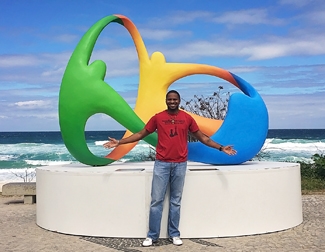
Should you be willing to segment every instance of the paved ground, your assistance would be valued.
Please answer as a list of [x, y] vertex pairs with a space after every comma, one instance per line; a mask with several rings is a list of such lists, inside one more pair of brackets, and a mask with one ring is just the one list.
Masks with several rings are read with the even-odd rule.
[[201, 239], [183, 239], [184, 243], [181, 247], [174, 246], [164, 239], [159, 241], [156, 246], [148, 248], [141, 247], [142, 239], [100, 238], [65, 235], [45, 230], [36, 225], [36, 205], [24, 205], [21, 197], [8, 197], [0, 196], [0, 251], [7, 252], [15, 251], [24, 252], [35, 252], [40, 251], [44, 252], [93, 251], [99, 252], [118, 251], [187, 251], [191, 252], [206, 251], [259, 251], [263, 252], [274, 251], [290, 251], [294, 252], [307, 251], [325, 251], [325, 195], [303, 195], [303, 202], [304, 222], [300, 225], [289, 230], [268, 234], [241, 237], [225, 238]]

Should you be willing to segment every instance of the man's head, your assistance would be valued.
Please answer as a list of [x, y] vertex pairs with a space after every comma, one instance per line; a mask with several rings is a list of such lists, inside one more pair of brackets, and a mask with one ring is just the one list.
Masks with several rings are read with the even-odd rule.
[[166, 98], [167, 100], [167, 96], [171, 93], [177, 94], [179, 101], [181, 99], [180, 96], [180, 94], [175, 90], [171, 90], [169, 91], [168, 91], [166, 95]]
[[173, 112], [177, 112], [179, 107], [180, 101], [180, 94], [175, 90], [170, 90], [166, 95], [166, 106], [167, 104], [168, 111]]

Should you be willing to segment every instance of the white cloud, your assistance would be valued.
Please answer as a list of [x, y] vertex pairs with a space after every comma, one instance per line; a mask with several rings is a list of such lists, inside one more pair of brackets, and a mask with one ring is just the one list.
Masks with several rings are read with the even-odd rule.
[[219, 16], [212, 19], [212, 21], [219, 23], [228, 24], [252, 24], [250, 25], [262, 24], [279, 25], [284, 23], [284, 20], [277, 18], [273, 18], [268, 16], [268, 13], [266, 9], [247, 9], [249, 10], [245, 10], [233, 11], [224, 13]]
[[242, 53], [249, 56], [248, 60], [253, 60], [270, 59], [279, 57], [292, 56], [308, 56], [325, 54], [325, 48], [323, 45], [325, 42], [325, 38], [323, 35], [309, 34], [309, 37], [299, 38], [280, 38], [282, 37], [273, 38], [269, 41], [258, 43], [252, 44], [248, 47], [244, 48], [241, 52]]
[[184, 43], [173, 48], [167, 48], [161, 51], [170, 59], [180, 61], [186, 59], [205, 57], [236, 56], [238, 55], [237, 50], [237, 46], [233, 44], [229, 41], [193, 41], [195, 42]]
[[314, 95], [296, 95], [276, 96], [265, 95], [263, 98], [265, 102], [268, 109], [270, 120], [270, 128], [325, 128], [325, 101], [321, 95], [316, 96]]
[[80, 38], [79, 36], [72, 34], [60, 34], [62, 35], [58, 35], [54, 37], [55, 40], [60, 42], [69, 43], [76, 41], [79, 37]]
[[[151, 22], [151, 26], [159, 27], [167, 25], [170, 26], [185, 24], [193, 22], [198, 20], [202, 21], [203, 20], [207, 22], [213, 22], [230, 25], [233, 24], [249, 24], [254, 25], [259, 24], [280, 25], [286, 23], [285, 19], [271, 17], [267, 9], [260, 9], [256, 8], [254, 9], [247, 9], [232, 11], [221, 12], [205, 11], [182, 11], [172, 12], [168, 17], [162, 18], [154, 18]], [[168, 20], [168, 22], [165, 21]]]
[[30, 66], [34, 66], [40, 64], [40, 61], [38, 57], [34, 55], [0, 55], [0, 67], [7, 68], [15, 67]]
[[324, 33], [318, 34], [313, 34], [309, 33], [307, 37], [305, 34], [299, 34], [289, 37], [282, 37], [278, 36], [266, 37], [257, 41], [248, 40], [220, 39], [207, 41], [196, 41], [187, 43], [174, 48], [166, 48], [161, 51], [165, 52], [169, 59], [175, 60], [179, 61], [183, 59], [187, 59], [205, 57], [244, 57], [250, 60], [261, 60], [292, 56], [309, 56], [325, 54], [325, 38]]
[[17, 102], [13, 104], [13, 105], [21, 109], [31, 110], [34, 109], [43, 108], [41, 109], [49, 108], [51, 104], [51, 101], [39, 100], [31, 100], [33, 101], [29, 101]]
[[[58, 118], [58, 113], [56, 112], [50, 112], [52, 113], [47, 112], [46, 114], [41, 114], [37, 113], [33, 114], [30, 114], [26, 117], [35, 118], [42, 119], [53, 120], [57, 120]], [[24, 116], [19, 116], [22, 117]]]
[[61, 68], [51, 70], [45, 71], [41, 73], [41, 76], [46, 77], [55, 77], [59, 76], [62, 77], [65, 70], [65, 68], [63, 67], [59, 67]]
[[26, 67], [34, 67], [32, 66], [40, 67], [44, 65], [62, 65], [67, 63], [69, 58], [71, 55], [71, 53], [63, 52], [65, 53], [57, 53], [49, 54], [51, 53], [41, 54], [35, 54], [31, 55], [27, 54], [3, 55], [0, 55], [0, 68], [5, 68]]
[[245, 73], [256, 72], [260, 70], [261, 68], [262, 67], [250, 66], [236, 66], [238, 67], [233, 67], [226, 69], [229, 71], [233, 73]]

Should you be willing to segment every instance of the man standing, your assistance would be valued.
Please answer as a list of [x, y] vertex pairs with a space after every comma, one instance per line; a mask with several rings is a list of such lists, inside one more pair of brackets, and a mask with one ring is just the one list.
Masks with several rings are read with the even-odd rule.
[[153, 116], [148, 122], [142, 130], [126, 138], [119, 140], [109, 137], [109, 141], [103, 145], [106, 148], [111, 148], [119, 145], [138, 141], [157, 130], [158, 138], [158, 142], [156, 148], [156, 158], [153, 171], [152, 187], [151, 192], [151, 201], [149, 217], [149, 230], [147, 236], [142, 245], [145, 246], [150, 246], [159, 239], [160, 229], [163, 207], [163, 203], [168, 185], [170, 186], [170, 196], [168, 222], [168, 234], [174, 245], [182, 245], [179, 228], [181, 201], [187, 165], [187, 156], [188, 154], [187, 141], [188, 132], [190, 132], [202, 143], [230, 155], [235, 155], [236, 151], [230, 145], [223, 146], [215, 142], [200, 131], [198, 125], [190, 115], [183, 111], [179, 110], [180, 96], [176, 90], [170, 90], [166, 96], [166, 101], [167, 109]]

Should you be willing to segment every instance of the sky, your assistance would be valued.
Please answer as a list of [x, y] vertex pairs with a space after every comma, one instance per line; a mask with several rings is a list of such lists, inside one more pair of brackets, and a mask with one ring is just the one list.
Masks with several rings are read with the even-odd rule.
[[[167, 62], [178, 62], [207, 64], [225, 69], [241, 77], [253, 86], [262, 97], [268, 109], [270, 129], [325, 129], [325, 0], [277, 0], [251, 1], [181, 0], [165, 1], [145, 0], [138, 1], [128, 0], [91, 0], [68, 1], [64, 0], [47, 1], [39, 0], [0, 0], [0, 131], [59, 131], [58, 106], [58, 97], [62, 78], [69, 59], [77, 44], [86, 31], [103, 17], [115, 14], [127, 16], [138, 28], [149, 54], [158, 51], [164, 54]], [[105, 82], [110, 85], [133, 107], [136, 101], [138, 84], [138, 59], [132, 39], [124, 27], [113, 22], [105, 28], [96, 43], [91, 60], [100, 59], [106, 63], [107, 67]], [[203, 75], [193, 75], [179, 80], [170, 87], [179, 91], [184, 100], [190, 100], [195, 95], [210, 96], [221, 84], [224, 92], [241, 92], [231, 84], [219, 78]], [[118, 130], [125, 129], [107, 115], [97, 113], [88, 120], [85, 130]]]

